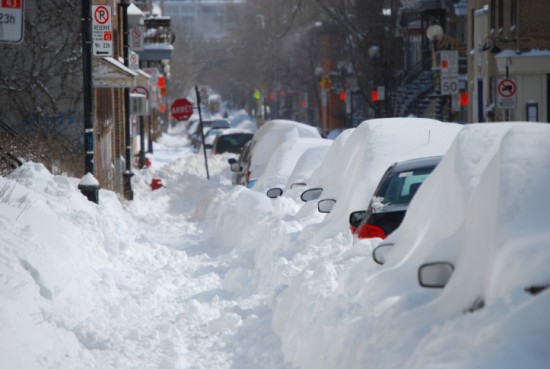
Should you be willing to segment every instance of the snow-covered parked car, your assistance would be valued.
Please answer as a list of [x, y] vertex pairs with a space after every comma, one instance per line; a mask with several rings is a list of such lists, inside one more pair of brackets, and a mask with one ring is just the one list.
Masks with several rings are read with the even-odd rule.
[[349, 217], [351, 230], [354, 235], [354, 240], [369, 238], [379, 238], [384, 239], [399, 227], [414, 196], [424, 181], [440, 162], [442, 156], [430, 157], [407, 160], [395, 163], [386, 171], [374, 193], [367, 210], [352, 212]]
[[244, 158], [239, 168], [241, 173], [241, 184], [249, 187], [253, 187], [255, 182], [263, 173], [273, 153], [282, 143], [299, 137], [308, 138], [322, 138], [316, 128], [302, 123], [288, 120], [272, 120], [263, 124], [255, 133], [251, 143], [249, 154]]
[[304, 151], [304, 152], [297, 161], [295, 166], [287, 181], [285, 192], [295, 188], [302, 188], [308, 184], [314, 172], [318, 169], [325, 159], [332, 145], [333, 141], [331, 140], [328, 144], [312, 147]]
[[220, 154], [228, 152], [229, 153], [240, 154], [243, 148], [252, 138], [253, 134], [250, 130], [244, 129], [232, 128], [222, 130], [215, 138], [212, 144], [212, 154]]
[[[361, 123], [351, 134], [342, 147], [341, 159], [330, 168], [331, 172], [326, 178], [321, 196], [317, 202], [317, 208], [319, 212], [327, 214], [319, 224], [309, 226], [315, 228], [303, 235], [307, 237], [313, 237], [317, 240], [325, 239], [342, 232], [349, 232], [349, 217], [352, 212], [365, 209], [368, 205], [380, 180], [389, 166], [398, 161], [433, 156], [444, 155], [463, 126], [455, 123], [444, 123], [436, 120], [420, 118], [387, 118], [370, 120]], [[316, 186], [312, 177], [311, 186]]]
[[287, 183], [300, 158], [307, 150], [317, 148], [328, 148], [332, 144], [332, 140], [321, 138], [294, 138], [286, 141], [280, 144], [272, 154], [264, 170], [263, 174], [259, 177], [254, 186], [254, 190], [261, 192], [266, 192], [267, 196], [271, 198], [280, 197], [287, 186]]
[[[374, 255], [377, 262], [385, 262], [383, 268], [368, 279], [358, 299], [365, 310], [365, 316], [377, 316], [375, 329], [390, 333], [399, 329], [403, 337], [416, 337], [421, 344], [411, 355], [411, 361], [402, 368], [429, 368], [429, 358], [436, 356], [439, 362], [454, 362], [453, 353], [439, 350], [443, 332], [454, 332], [445, 338], [445, 346], [453, 348], [452, 352], [469, 352], [468, 357], [461, 357], [456, 367], [469, 368], [501, 366], [501, 355], [495, 355], [494, 351], [504, 353], [506, 357], [525, 357], [525, 350], [541, 350], [538, 338], [543, 331], [550, 332], [550, 324], [544, 319], [533, 318], [545, 315], [549, 307], [550, 263], [550, 198], [547, 194], [550, 181], [550, 127], [543, 124], [515, 123], [467, 125], [459, 135], [441, 162], [420, 188], [399, 229], [399, 236], [392, 245], [384, 244], [375, 249]], [[380, 342], [381, 347], [412, 350], [406, 339], [396, 341], [394, 336], [392, 341]], [[545, 359], [535, 355], [529, 367], [543, 367]], [[491, 342], [492, 352], [487, 351], [487, 342]]]

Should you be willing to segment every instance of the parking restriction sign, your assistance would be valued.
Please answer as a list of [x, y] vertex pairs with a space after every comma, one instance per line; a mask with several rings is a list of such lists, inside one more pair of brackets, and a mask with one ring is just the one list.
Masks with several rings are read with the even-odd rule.
[[516, 93], [517, 91], [516, 80], [509, 78], [499, 80], [497, 87], [497, 108], [502, 109], [516, 109], [517, 103], [517, 97]]
[[92, 38], [93, 44], [92, 48], [94, 56], [103, 57], [113, 57], [113, 34], [111, 18], [111, 5], [92, 5]]
[[1, 0], [0, 5], [0, 43], [4, 42], [7, 43], [20, 43], [23, 41], [24, 29], [24, 0]]

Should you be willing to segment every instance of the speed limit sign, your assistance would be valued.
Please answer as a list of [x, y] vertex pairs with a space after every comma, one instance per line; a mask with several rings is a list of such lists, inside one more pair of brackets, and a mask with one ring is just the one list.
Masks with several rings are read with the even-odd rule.
[[459, 93], [459, 89], [458, 76], [456, 75], [441, 75], [441, 95], [456, 95]]

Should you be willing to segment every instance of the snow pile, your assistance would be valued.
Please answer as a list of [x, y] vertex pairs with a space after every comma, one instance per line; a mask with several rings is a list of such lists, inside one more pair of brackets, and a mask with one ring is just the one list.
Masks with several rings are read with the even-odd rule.
[[[97, 369], [270, 368], [274, 369], [393, 368], [523, 368], [544, 369], [550, 362], [550, 327], [544, 317], [550, 306], [548, 289], [535, 295], [526, 292], [525, 287], [542, 287], [550, 283], [548, 222], [550, 205], [546, 187], [550, 180], [549, 126], [527, 124], [471, 125], [460, 131], [447, 156], [419, 190], [399, 231], [384, 267], [374, 263], [369, 252], [371, 245], [351, 245], [351, 237], [336, 226], [327, 238], [305, 232], [313, 219], [293, 213], [296, 207], [307, 206], [291, 195], [272, 200], [263, 194], [231, 183], [227, 160], [231, 154], [208, 157], [210, 180], [206, 179], [204, 156], [192, 154], [183, 126], [175, 126], [155, 145], [151, 169], [138, 171], [131, 181], [136, 199], [127, 203], [108, 190], [100, 189], [99, 205], [88, 201], [78, 190], [79, 179], [52, 175], [40, 164], [28, 163], [0, 182], [0, 354], [3, 369]], [[427, 289], [419, 286], [416, 273], [421, 264], [442, 261], [453, 262], [455, 270], [445, 289]], [[338, 147], [345, 151], [358, 129], [343, 132], [332, 145], [318, 173]], [[369, 147], [389, 155], [396, 147], [383, 148], [383, 136]], [[356, 194], [334, 187], [339, 203]], [[165, 186], [152, 192], [150, 185], [152, 178], [161, 178]], [[336, 173], [343, 164], [334, 160], [329, 172]], [[464, 311], [484, 305], [472, 314]]]

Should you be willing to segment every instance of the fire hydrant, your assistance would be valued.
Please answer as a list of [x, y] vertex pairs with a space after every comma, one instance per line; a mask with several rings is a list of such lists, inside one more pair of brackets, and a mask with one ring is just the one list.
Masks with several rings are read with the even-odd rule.
[[152, 190], [156, 190], [163, 187], [164, 186], [162, 180], [163, 179], [157, 178], [153, 178], [151, 182], [151, 188]]

